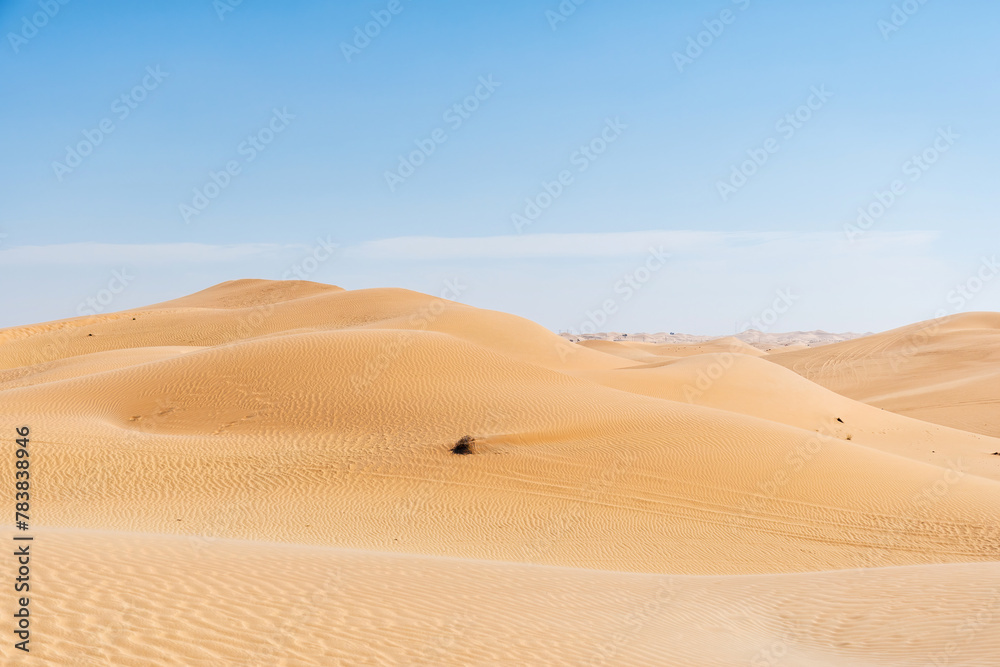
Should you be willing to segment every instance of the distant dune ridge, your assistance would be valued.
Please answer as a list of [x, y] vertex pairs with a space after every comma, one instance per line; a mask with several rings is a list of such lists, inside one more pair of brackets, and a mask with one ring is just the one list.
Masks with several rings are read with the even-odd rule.
[[[787, 348], [812, 347], [850, 340], [870, 335], [871, 332], [863, 334], [851, 333], [831, 333], [819, 330], [811, 331], [800, 331], [779, 333], [748, 329], [727, 338], [738, 340], [758, 349], [769, 351], [778, 348]], [[668, 344], [715, 343], [725, 341], [727, 337], [702, 336], [680, 333], [633, 333], [608, 332], [604, 333], [583, 334], [559, 333], [565, 338], [573, 342], [598, 341], [611, 341]]]
[[867, 338], [819, 349], [776, 355], [772, 360], [793, 370], [810, 380], [844, 395], [887, 410], [935, 423], [993, 436], [1000, 436], [1000, 313], [963, 313], [898, 329]]
[[[877, 334], [762, 334], [756, 338], [631, 340], [615, 334], [574, 342], [521, 318], [395, 288], [350, 291], [311, 282], [240, 280], [147, 308], [0, 330], [0, 415], [9, 438], [24, 423], [33, 428], [33, 510], [41, 585], [34, 594], [33, 663], [44, 664], [524, 665], [995, 665], [1000, 651], [1000, 317], [998, 313], [972, 313]], [[451, 452], [464, 436], [472, 437], [468, 456]], [[27, 663], [4, 646], [4, 660]]]

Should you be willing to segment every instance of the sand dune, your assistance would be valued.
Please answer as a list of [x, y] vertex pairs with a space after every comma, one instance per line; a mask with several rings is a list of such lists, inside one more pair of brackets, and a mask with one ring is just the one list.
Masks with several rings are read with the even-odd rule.
[[992, 667], [1000, 650], [1000, 565], [993, 563], [738, 577], [700, 577], [640, 574], [344, 550], [332, 548], [105, 532], [45, 530], [39, 536], [48, 549], [37, 570], [50, 586], [35, 612], [49, 621], [39, 627], [37, 640], [46, 652], [8, 664], [77, 664], [156, 665], [195, 664], [284, 665], [414, 665], [719, 666], [769, 664], [847, 667], [953, 665]]
[[790, 368], [810, 380], [841, 394], [887, 410], [935, 423], [993, 436], [1000, 435], [1000, 313], [967, 313], [916, 324], [880, 334], [824, 347], [770, 356], [769, 360]]
[[[1000, 440], [879, 409], [808, 379], [808, 353], [852, 360], [858, 368], [869, 348], [882, 393], [892, 384], [877, 350], [882, 335], [771, 357], [737, 339], [685, 346], [598, 341], [574, 344], [526, 320], [403, 290], [347, 290], [303, 282], [238, 281], [148, 308], [0, 331], [0, 422], [33, 427], [39, 541], [59, 557], [38, 566], [60, 585], [39, 593], [39, 616], [57, 618], [46, 632], [50, 664], [66, 664], [77, 653], [97, 664], [196, 664], [194, 636], [208, 664], [275, 664], [259, 657], [279, 637], [286, 664], [747, 664], [767, 649], [795, 665], [925, 665], [926, 651], [951, 637], [971, 609], [988, 609], [1000, 574]], [[676, 587], [628, 642], [618, 642], [630, 613], [666, 580]], [[952, 664], [985, 665], [997, 646], [986, 631], [966, 638]], [[944, 367], [950, 340], [961, 362], [984, 329], [949, 329], [931, 359]], [[127, 596], [136, 598], [118, 636], [78, 632], [113, 617]], [[334, 569], [344, 574], [345, 591], [313, 595]], [[310, 617], [282, 634], [274, 623], [306, 609]], [[466, 434], [475, 437], [469, 457], [449, 451]], [[433, 656], [424, 653], [440, 634], [448, 640]], [[872, 342], [854, 354], [828, 351]]]
[[665, 359], [678, 358], [714, 353], [735, 353], [753, 356], [764, 356], [764, 352], [735, 337], [724, 337], [708, 341], [676, 344], [666, 343], [659, 344], [625, 341], [612, 341], [594, 340], [580, 341], [579, 346], [636, 361], [653, 362]]
[[[844, 333], [831, 333], [820, 330], [783, 332], [765, 332], [750, 328], [727, 338], [735, 338], [761, 351], [786, 351], [790, 348], [803, 348], [819, 346], [857, 338], [870, 334]], [[686, 345], [710, 343], [720, 340], [718, 336], [695, 335], [680, 333], [635, 333], [601, 332], [603, 333], [583, 334], [561, 333], [561, 336], [574, 342], [588, 343], [605, 341], [663, 345]]]
[[1000, 445], [1000, 439], [988, 437], [900, 416], [839, 395], [765, 360], [738, 353], [701, 355], [611, 371], [583, 371], [577, 374], [608, 386], [638, 394], [711, 407], [752, 416], [818, 433], [825, 437], [853, 442], [939, 466], [1000, 480], [1000, 457], [991, 455]]
[[[572, 344], [534, 323], [512, 315], [476, 309], [443, 299], [399, 289], [377, 289], [346, 292], [338, 288], [295, 281], [279, 290], [268, 290], [255, 300], [252, 288], [266, 286], [269, 281], [236, 281], [211, 288], [195, 295], [142, 309], [0, 330], [0, 368], [17, 368], [95, 352], [146, 347], [214, 346], [237, 341], [302, 331], [326, 331], [350, 329], [390, 329], [406, 331], [437, 331], [490, 348], [544, 367], [560, 369], [569, 367], [567, 356], [573, 356], [573, 366], [588, 365], [600, 368], [616, 368], [625, 364]], [[216, 293], [220, 304], [212, 305]]]

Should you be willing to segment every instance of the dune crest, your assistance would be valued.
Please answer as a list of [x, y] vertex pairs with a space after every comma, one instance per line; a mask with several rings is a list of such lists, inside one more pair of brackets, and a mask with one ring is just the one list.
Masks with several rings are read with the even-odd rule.
[[[46, 629], [50, 664], [63, 664], [75, 653], [123, 664], [168, 664], [193, 660], [189, 647], [165, 639], [138, 646], [126, 639], [138, 627], [161, 638], [190, 633], [211, 659], [269, 665], [276, 650], [293, 664], [678, 664], [726, 665], [759, 659], [759, 651], [780, 649], [796, 665], [898, 665], [948, 639], [968, 607], [990, 606], [1000, 573], [1000, 439], [890, 412], [809, 377], [861, 388], [863, 370], [878, 397], [903, 396], [910, 381], [923, 401], [959, 395], [929, 377], [955, 363], [967, 373], [1000, 350], [991, 313], [936, 327], [892, 391], [887, 357], [920, 327], [771, 356], [737, 338], [681, 346], [609, 341], [570, 342], [525, 319], [400, 289], [346, 290], [307, 282], [235, 281], [147, 308], [0, 331], [0, 415], [5, 424], [32, 426], [39, 535], [61, 560], [40, 566], [56, 585], [39, 595], [39, 614], [59, 619]], [[996, 652], [995, 633], [982, 632], [947, 658], [985, 666]], [[115, 620], [96, 645], [80, 645], [78, 628], [97, 628], [106, 617]], [[313, 610], [291, 630], [273, 631], [296, 607]], [[279, 566], [289, 573], [283, 593], [265, 580]], [[552, 614], [554, 597], [569, 601], [577, 616]], [[101, 590], [136, 601], [110, 610]], [[210, 599], [221, 616], [194, 628]], [[269, 632], [250, 632], [235, 621], [252, 608], [248, 623]], [[458, 622], [477, 630], [466, 636], [447, 631]], [[498, 636], [521, 636], [517, 645], [495, 641]], [[972, 382], [985, 390], [989, 369]], [[669, 605], [656, 597], [668, 586]]]
[[1000, 438], [1000, 313], [963, 313], [911, 325], [861, 339], [833, 344], [825, 347], [771, 355], [768, 360], [791, 369], [808, 379], [841, 394], [884, 409], [930, 422]]

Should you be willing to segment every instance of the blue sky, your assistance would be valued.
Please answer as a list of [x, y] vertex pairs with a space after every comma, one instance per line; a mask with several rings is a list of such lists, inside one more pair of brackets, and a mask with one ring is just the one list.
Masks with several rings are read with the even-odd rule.
[[[303, 275], [351, 289], [394, 285], [438, 294], [447, 280], [464, 281], [460, 301], [528, 316], [553, 329], [577, 329], [612, 298], [604, 329], [726, 334], [767, 307], [779, 289], [802, 295], [773, 329], [878, 330], [932, 317], [939, 309], [1000, 310], [1000, 284], [983, 267], [998, 250], [996, 178], [1000, 6], [985, 2], [860, 2], [583, 2], [529, 1], [466, 3], [411, 0], [342, 3], [205, 0], [161, 3], [37, 0], [0, 2], [0, 147], [0, 273], [5, 295], [0, 327], [77, 315], [123, 270], [133, 278], [101, 310], [134, 307], [240, 277], [282, 278], [326, 243], [340, 248]], [[653, 245], [672, 257], [626, 300], [618, 281], [642, 268]], [[899, 194], [864, 228], [857, 227], [858, 207], [876, 212], [896, 181]], [[385, 177], [422, 146], [419, 165], [389, 186]], [[976, 275], [983, 284], [968, 298], [948, 298]], [[376, 36], [354, 43], [357, 34], [381, 17]]]

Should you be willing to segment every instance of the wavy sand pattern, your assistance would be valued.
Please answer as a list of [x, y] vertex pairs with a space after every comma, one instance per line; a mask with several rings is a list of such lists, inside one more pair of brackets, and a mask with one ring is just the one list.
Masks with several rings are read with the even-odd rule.
[[[393, 289], [352, 291], [306, 282], [236, 281], [149, 308], [0, 331], [0, 417], [6, 433], [31, 425], [37, 590], [31, 659], [3, 654], [9, 664], [564, 665], [1000, 665], [1000, 420], [1000, 314], [973, 314], [826, 345], [769, 354], [734, 338], [686, 345], [567, 340], [521, 318]], [[476, 438], [468, 457], [449, 451], [466, 434]]]

